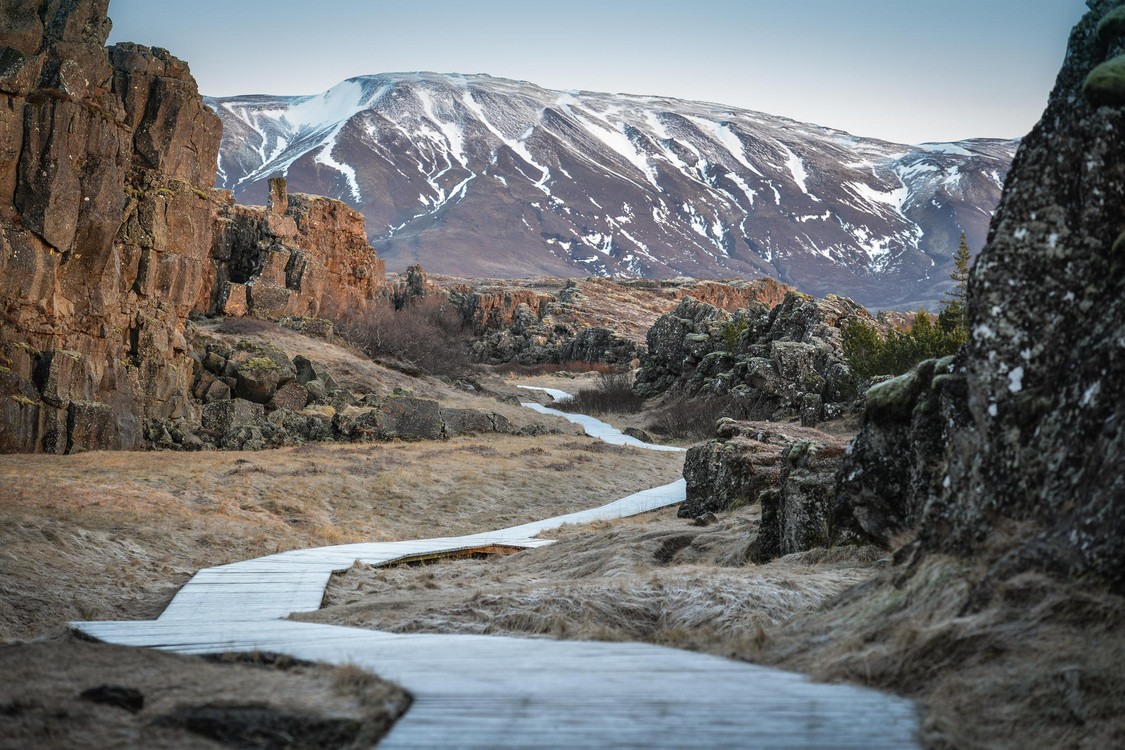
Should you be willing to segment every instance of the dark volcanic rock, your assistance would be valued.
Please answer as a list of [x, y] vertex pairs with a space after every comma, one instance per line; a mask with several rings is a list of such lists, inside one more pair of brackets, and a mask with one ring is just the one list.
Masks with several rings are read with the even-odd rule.
[[[894, 399], [878, 397], [857, 446], [863, 446], [841, 475], [856, 517], [869, 511], [881, 487], [895, 487], [895, 507], [875, 509], [874, 537], [884, 538], [888, 530], [921, 514], [921, 549], [973, 554], [987, 543], [1004, 545], [1011, 551], [994, 567], [993, 575], [1010, 575], [1030, 568], [1103, 581], [1119, 594], [1125, 592], [1125, 381], [1125, 244], [1122, 233], [1125, 199], [1125, 103], [1100, 76], [1110, 75], [1125, 49], [1125, 29], [1117, 22], [1099, 23], [1115, 8], [1120, 19], [1122, 0], [1092, 0], [1090, 11], [1072, 33], [1068, 53], [1045, 113], [1019, 149], [985, 247], [971, 270], [968, 311], [971, 340], [961, 352], [948, 387], [927, 375], [925, 365], [907, 381], [892, 385]], [[942, 411], [961, 416], [951, 424], [940, 423]], [[892, 463], [896, 454], [911, 466], [901, 469]], [[916, 455], [901, 456], [905, 446]]]
[[495, 425], [492, 415], [473, 409], [441, 408], [440, 413], [443, 424], [444, 436], [449, 437], [458, 435], [488, 432], [495, 432]]
[[1118, 592], [1125, 592], [1125, 429], [1125, 245], [1121, 233], [1125, 210], [1125, 98], [1089, 100], [1081, 93], [1088, 76], [1099, 66], [1125, 51], [1125, 31], [1116, 25], [1099, 39], [1098, 22], [1121, 1], [1096, 0], [1071, 36], [1069, 52], [1044, 116], [1020, 148], [987, 244], [971, 274], [969, 318], [972, 337], [965, 358], [969, 413], [974, 429], [956, 440], [951, 458], [949, 503], [928, 513], [923, 537], [930, 547], [973, 550], [1002, 521], [1031, 522], [1039, 532], [1006, 561], [1014, 569], [1032, 566], [1103, 576]]
[[[686, 499], [677, 512], [680, 518], [694, 518], [704, 513], [721, 511], [758, 502], [765, 492], [774, 488], [783, 477], [793, 473], [796, 478], [804, 479], [807, 475], [789, 471], [784, 460], [794, 445], [803, 444], [816, 446], [802, 454], [804, 463], [797, 462], [800, 469], [812, 469], [823, 475], [826, 462], [837, 462], [844, 449], [844, 443], [838, 438], [792, 424], [745, 422], [723, 419], [718, 423], [716, 439], [689, 449], [685, 460], [684, 475], [687, 484]], [[810, 463], [809, 455], [818, 459]]]
[[846, 449], [846, 441], [839, 438], [822, 435], [819, 440], [800, 440], [789, 445], [782, 455], [781, 470], [776, 485], [759, 495], [762, 513], [758, 539], [751, 556], [756, 562], [765, 562], [776, 557], [826, 546], [854, 541], [855, 537], [843, 534], [832, 537], [832, 514], [834, 505], [836, 476]]
[[671, 390], [693, 395], [710, 394], [735, 396], [754, 417], [779, 420], [798, 416], [808, 426], [839, 416], [852, 407], [858, 395], [857, 382], [847, 365], [842, 352], [842, 329], [854, 319], [876, 324], [867, 311], [850, 300], [830, 295], [820, 300], [792, 291], [773, 309], [761, 303], [732, 314], [687, 297], [674, 312], [661, 317], [648, 333], [648, 351], [636, 376], [635, 391], [646, 398]]
[[972, 429], [965, 405], [965, 379], [955, 366], [953, 357], [923, 362], [913, 371], [867, 390], [862, 428], [843, 461], [837, 483], [834, 536], [844, 537], [854, 534], [872, 543], [888, 546], [894, 536], [918, 525], [926, 508], [942, 496], [947, 473], [945, 450], [957, 436]]

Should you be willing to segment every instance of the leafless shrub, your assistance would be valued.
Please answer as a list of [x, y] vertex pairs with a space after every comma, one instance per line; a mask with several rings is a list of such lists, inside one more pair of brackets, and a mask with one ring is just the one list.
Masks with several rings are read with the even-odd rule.
[[459, 377], [470, 373], [473, 368], [469, 352], [470, 332], [464, 325], [460, 312], [446, 301], [432, 297], [418, 300], [398, 310], [385, 306], [378, 307], [365, 318], [351, 321], [337, 328], [341, 337], [362, 350], [370, 357], [393, 357], [432, 374]]
[[596, 387], [580, 389], [573, 399], [553, 404], [554, 408], [564, 411], [587, 414], [632, 413], [642, 410], [644, 399], [633, 393], [633, 378], [629, 372], [599, 372]]
[[647, 425], [647, 429], [657, 434], [674, 438], [705, 440], [714, 437], [716, 421], [724, 417], [736, 419], [749, 419], [753, 417], [750, 405], [734, 396], [723, 396], [709, 395], [694, 397], [679, 397], [667, 400], [657, 409], [651, 422]]

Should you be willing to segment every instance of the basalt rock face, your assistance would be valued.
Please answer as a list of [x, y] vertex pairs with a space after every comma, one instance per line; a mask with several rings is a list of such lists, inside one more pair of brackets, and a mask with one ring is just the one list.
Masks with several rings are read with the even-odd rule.
[[[920, 368], [890, 422], [870, 417], [858, 444], [917, 445], [916, 455], [910, 457], [909, 482], [893, 479], [878, 465], [890, 457], [886, 446], [851, 467], [867, 473], [867, 497], [881, 484], [909, 485], [896, 516], [910, 521], [921, 513], [919, 536], [922, 549], [971, 554], [1004, 538], [1007, 551], [992, 571], [998, 577], [1030, 569], [1102, 581], [1118, 593], [1125, 592], [1125, 476], [1120, 459], [1125, 451], [1125, 213], [1125, 80], [1119, 73], [1125, 53], [1125, 5], [1119, 0], [1092, 0], [1089, 13], [1072, 32], [1068, 54], [1044, 115], [1019, 149], [985, 247], [972, 269], [969, 285], [970, 339], [949, 376], [963, 381], [940, 385]], [[951, 421], [914, 417], [933, 409], [963, 415]]]
[[965, 356], [969, 411], [975, 428], [970, 439], [957, 442], [950, 461], [950, 503], [926, 517], [925, 541], [932, 546], [974, 549], [1002, 521], [1031, 522], [1039, 531], [1003, 564], [1015, 567], [1044, 566], [1073, 574], [1090, 573], [1105, 577], [1118, 592], [1125, 592], [1125, 474], [1120, 461], [1125, 452], [1125, 237], [1122, 223], [1125, 207], [1125, 95], [1091, 91], [1087, 83], [1123, 60], [1125, 33], [1120, 0], [1098, 0], [1072, 34], [1068, 54], [1044, 116], [1021, 147], [986, 246], [971, 275], [969, 317], [972, 338]]
[[287, 193], [285, 178], [271, 179], [267, 206], [239, 206], [229, 196], [214, 217], [212, 255], [214, 279], [198, 306], [208, 312], [276, 318], [283, 317], [342, 319], [361, 316], [377, 303], [384, 281], [384, 265], [367, 242], [363, 216], [343, 203], [325, 197]]
[[671, 390], [693, 395], [710, 394], [736, 396], [755, 417], [778, 420], [798, 416], [807, 427], [844, 414], [856, 401], [859, 382], [851, 373], [842, 354], [841, 329], [854, 320], [876, 323], [867, 311], [850, 300], [830, 295], [820, 300], [791, 291], [772, 309], [760, 302], [733, 314], [687, 297], [674, 312], [660, 318], [648, 333], [648, 352], [637, 375], [635, 389], [642, 396], [653, 396]]
[[[835, 477], [847, 444], [844, 438], [791, 424], [727, 421], [719, 422], [716, 439], [690, 449], [685, 460], [686, 499], [677, 513], [681, 517], [690, 518], [760, 502], [762, 510], [762, 520], [758, 537], [750, 554], [759, 563], [779, 556], [827, 545], [831, 535]], [[847, 535], [837, 541], [856, 541], [856, 535]]]
[[969, 433], [973, 425], [967, 412], [965, 378], [952, 357], [922, 362], [915, 370], [871, 388], [866, 394], [861, 431], [849, 448], [836, 481], [832, 536], [838, 539], [856, 537], [884, 547], [889, 546], [896, 535], [917, 527], [927, 509], [942, 500], [947, 469], [946, 447]]
[[5, 303], [0, 335], [4, 420], [0, 428], [0, 451], [60, 451], [137, 446], [144, 417], [181, 417], [190, 406], [191, 365], [182, 326], [200, 294], [211, 243], [212, 193], [221, 122], [202, 102], [186, 64], [162, 50], [127, 44], [104, 48], [109, 31], [105, 0], [53, 1], [6, 6], [0, 13], [0, 210], [0, 298]]

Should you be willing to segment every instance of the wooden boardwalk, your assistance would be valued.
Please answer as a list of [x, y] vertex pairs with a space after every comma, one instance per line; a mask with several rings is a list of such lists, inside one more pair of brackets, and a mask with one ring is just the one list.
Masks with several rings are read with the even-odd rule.
[[[318, 609], [331, 573], [359, 561], [377, 565], [409, 557], [498, 545], [531, 548], [552, 543], [532, 536], [562, 524], [628, 516], [683, 501], [685, 488], [683, 480], [626, 497], [602, 507], [499, 530], [458, 537], [335, 546], [293, 551], [198, 571], [159, 618], [153, 621], [72, 623], [73, 628], [103, 641], [189, 653], [259, 650], [336, 663], [354, 663], [400, 683], [415, 695], [415, 703], [379, 747], [399, 748], [914, 748], [918, 717], [911, 702], [862, 688], [814, 683], [801, 675], [700, 654], [642, 644], [568, 641], [463, 635], [399, 634], [283, 620], [290, 613]], [[613, 428], [582, 423], [585, 428], [612, 436]], [[637, 441], [645, 449], [659, 448]]]

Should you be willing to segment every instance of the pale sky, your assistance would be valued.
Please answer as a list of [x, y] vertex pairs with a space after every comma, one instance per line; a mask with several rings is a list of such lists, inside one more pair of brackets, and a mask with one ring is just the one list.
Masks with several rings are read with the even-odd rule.
[[431, 0], [424, 2], [373, 0], [111, 0], [109, 13], [115, 25], [110, 39], [164, 47], [189, 62], [203, 93], [214, 96], [259, 93], [298, 95], [318, 93], [352, 76], [389, 72], [482, 73], [532, 82], [548, 88], [656, 95], [717, 102], [903, 143], [1025, 135], [1039, 117], [1063, 59], [1069, 31], [1086, 10], [1084, 0], [643, 0]]

